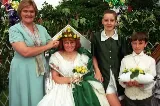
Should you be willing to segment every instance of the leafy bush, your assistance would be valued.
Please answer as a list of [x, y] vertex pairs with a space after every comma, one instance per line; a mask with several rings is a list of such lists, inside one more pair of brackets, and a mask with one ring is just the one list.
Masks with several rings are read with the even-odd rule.
[[[53, 36], [58, 32], [65, 26], [68, 24], [69, 24], [79, 31], [82, 35], [90, 35], [92, 31], [98, 31], [102, 28], [101, 21], [102, 15], [104, 11], [105, 10], [109, 8], [108, 5], [108, 3], [104, 2], [101, 0], [89, 0], [91, 1], [85, 0], [64, 0], [60, 5], [55, 8], [54, 8], [46, 3], [44, 5], [43, 9], [39, 11], [39, 17], [41, 17], [42, 21], [42, 25], [43, 25], [48, 29], [49, 33]], [[88, 37], [89, 39], [89, 36], [85, 36]]]
[[[10, 44], [9, 45], [8, 36], [8, 31], [9, 25], [7, 13], [5, 12], [5, 8], [1, 8], [0, 14], [0, 46], [1, 44], [0, 49], [0, 71], [1, 69], [0, 74], [0, 92], [4, 90], [8, 87], [8, 75], [10, 64], [11, 59], [13, 55], [13, 51]], [[1, 3], [0, 6], [1, 7]]]
[[159, 39], [160, 31], [160, 9], [159, 11], [160, 7], [155, 3], [159, 0], [143, 0], [145, 1], [134, 0], [134, 3], [133, 0], [128, 0], [128, 4], [129, 6], [128, 10], [126, 10], [122, 11], [120, 19], [118, 28], [121, 35], [126, 36], [124, 37], [129, 37], [135, 32], [140, 31], [147, 32], [149, 36], [149, 43], [146, 49], [146, 50], [149, 54], [155, 49], [154, 47], [158, 41], [159, 43], [160, 41], [160, 37]]
[[156, 11], [152, 10], [153, 11], [145, 10], [135, 10], [131, 12], [126, 11], [122, 14], [121, 15], [119, 26], [119, 31], [123, 34], [121, 35], [129, 36], [133, 33], [137, 31], [143, 31], [148, 33], [149, 35], [150, 42], [155, 43], [155, 42], [159, 42], [160, 40], [159, 36], [160, 34], [160, 28], [159, 26], [160, 24], [156, 18], [155, 14], [153, 13]]

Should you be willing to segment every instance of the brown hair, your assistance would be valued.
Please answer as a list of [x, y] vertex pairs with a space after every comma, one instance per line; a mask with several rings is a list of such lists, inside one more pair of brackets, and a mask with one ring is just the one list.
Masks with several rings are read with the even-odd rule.
[[76, 41], [76, 45], [75, 50], [78, 50], [81, 46], [80, 39], [68, 38], [63, 38], [59, 40], [59, 43], [58, 50], [64, 50], [63, 43], [63, 41], [69, 40], [73, 41], [71, 40], [74, 40]]
[[117, 20], [117, 13], [113, 10], [105, 10], [103, 14], [103, 16], [106, 14], [113, 14], [115, 16], [115, 20]]
[[36, 5], [34, 1], [32, 0], [22, 0], [19, 5], [17, 11], [18, 14], [21, 19], [21, 13], [22, 9], [28, 6], [33, 6], [33, 7], [35, 11], [35, 15], [37, 15], [38, 14], [38, 10]]
[[131, 37], [131, 42], [134, 41], [138, 40], [139, 41], [143, 41], [148, 42], [148, 34], [144, 32], [138, 32], [134, 33]]

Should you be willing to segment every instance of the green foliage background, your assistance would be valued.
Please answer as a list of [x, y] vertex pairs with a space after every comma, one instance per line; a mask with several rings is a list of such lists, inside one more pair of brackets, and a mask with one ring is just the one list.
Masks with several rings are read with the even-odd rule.
[[43, 8], [39, 12], [39, 19], [41, 16], [42, 21], [42, 25], [43, 25], [47, 28], [49, 33], [53, 36], [58, 32], [64, 27], [68, 24], [69, 24], [79, 31], [82, 35], [86, 35], [88, 36], [84, 36], [88, 38], [91, 37], [89, 35], [94, 31], [99, 31], [102, 27], [101, 22], [101, 18], [103, 14], [104, 10], [108, 9], [108, 3], [104, 2], [103, 1], [103, 0], [64, 0], [61, 4], [55, 8], [54, 8], [46, 3], [45, 3]]
[[[8, 87], [8, 75], [10, 64], [11, 59], [13, 55], [13, 51], [10, 44], [9, 45], [8, 36], [8, 30], [9, 26], [8, 17], [4, 8], [1, 8], [0, 14], [0, 92]], [[1, 7], [1, 3], [0, 6]]]
[[128, 5], [132, 7], [133, 10], [131, 11], [126, 10], [122, 12], [121, 17], [120, 19], [118, 28], [122, 35], [127, 36], [131, 36], [132, 33], [139, 31], [143, 31], [148, 33], [149, 37], [149, 41], [153, 44], [156, 42], [160, 42], [160, 36], [159, 38], [160, 32], [160, 6], [157, 5], [157, 2], [160, 0], [143, 0], [145, 1], [139, 0], [128, 0]]

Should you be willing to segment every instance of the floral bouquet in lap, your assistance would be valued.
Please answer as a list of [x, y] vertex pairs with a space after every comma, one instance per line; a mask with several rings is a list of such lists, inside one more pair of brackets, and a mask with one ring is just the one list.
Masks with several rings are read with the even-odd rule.
[[154, 82], [154, 77], [150, 74], [144, 72], [144, 70], [143, 70], [138, 67], [134, 68], [128, 69], [125, 68], [121, 75], [119, 77], [119, 81], [122, 82], [136, 81], [141, 84], [146, 84]]
[[72, 72], [74, 73], [72, 77], [72, 81], [71, 81], [72, 83], [73, 79], [78, 78], [76, 81], [75, 79], [73, 83], [78, 84], [79, 84], [79, 81], [80, 83], [83, 79], [83, 76], [89, 72], [89, 71], [86, 66], [76, 66], [73, 70]]

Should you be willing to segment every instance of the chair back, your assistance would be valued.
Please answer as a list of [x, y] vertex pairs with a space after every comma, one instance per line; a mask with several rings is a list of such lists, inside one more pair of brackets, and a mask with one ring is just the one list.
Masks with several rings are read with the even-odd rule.
[[155, 60], [157, 64], [160, 59], [160, 44], [158, 44], [152, 53], [151, 55]]

